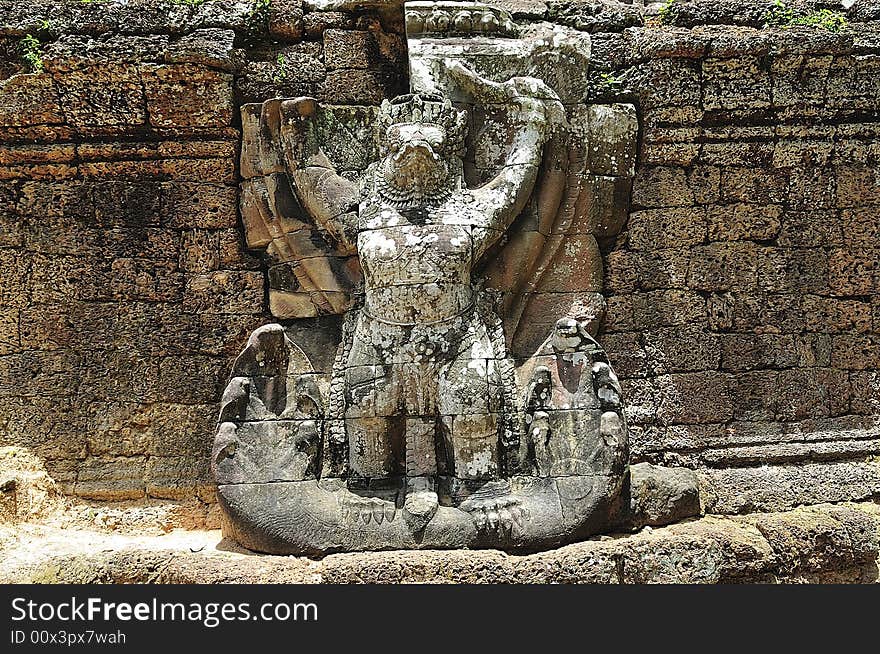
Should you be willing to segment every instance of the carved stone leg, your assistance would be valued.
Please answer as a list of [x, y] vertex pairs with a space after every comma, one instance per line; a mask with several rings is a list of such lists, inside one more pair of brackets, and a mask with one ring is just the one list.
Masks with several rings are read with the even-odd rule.
[[477, 325], [476, 329], [483, 336], [465, 350], [441, 372], [439, 388], [439, 409], [444, 418], [443, 423], [452, 466], [450, 473], [459, 479], [478, 480], [490, 480], [499, 478], [499, 435], [500, 417], [498, 413], [502, 404], [500, 375], [492, 347], [482, 325]]
[[436, 422], [433, 418], [418, 417], [406, 419], [405, 445], [406, 489], [406, 497], [404, 507], [408, 519], [415, 530], [421, 529], [436, 513], [439, 501], [435, 488], [435, 477], [437, 473], [436, 444]]
[[452, 440], [455, 468], [454, 475], [460, 479], [483, 480], [497, 479], [499, 471], [498, 456], [498, 416], [493, 414], [454, 415]]
[[405, 422], [406, 426], [405, 436], [406, 444], [406, 477], [435, 476], [437, 472], [436, 446], [435, 442], [436, 434], [436, 422], [433, 418], [417, 417], [415, 418], [407, 418]]
[[475, 359], [465, 356], [453, 363], [441, 378], [440, 391], [440, 408], [445, 417], [444, 428], [452, 431], [446, 435], [451, 447], [452, 474], [460, 479], [485, 480], [499, 478], [499, 419], [497, 414], [490, 412], [490, 404], [486, 359]]
[[370, 478], [385, 478], [398, 473], [399, 447], [395, 447], [394, 393], [395, 385], [388, 379], [382, 366], [376, 365], [354, 365], [346, 369], [346, 429], [349, 445], [349, 461], [352, 472], [358, 476]]
[[392, 445], [392, 420], [384, 417], [368, 416], [354, 417], [351, 411], [346, 411], [346, 428], [349, 441], [349, 455], [351, 471], [357, 476], [369, 478], [383, 478], [393, 476], [396, 471], [396, 463]]

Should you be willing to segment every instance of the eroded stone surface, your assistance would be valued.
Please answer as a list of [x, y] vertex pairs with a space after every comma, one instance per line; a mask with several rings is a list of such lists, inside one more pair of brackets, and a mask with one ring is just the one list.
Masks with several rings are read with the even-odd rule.
[[[319, 559], [255, 556], [222, 539], [219, 531], [174, 531], [162, 536], [116, 533], [114, 527], [63, 530], [33, 523], [20, 527], [12, 540], [0, 529], [0, 581], [7, 583], [596, 583], [877, 583], [877, 547], [880, 522], [876, 504], [869, 504], [825, 505], [745, 519], [710, 516], [694, 521], [626, 536], [604, 537], [530, 555], [510, 555], [496, 550], [363, 552], [331, 555]], [[132, 521], [123, 514], [119, 516], [120, 524]]]
[[699, 481], [695, 471], [684, 468], [665, 468], [645, 463], [630, 465], [631, 523], [634, 528], [665, 525], [701, 514]]
[[[711, 470], [718, 511], [737, 512], [875, 495], [878, 487], [865, 462], [878, 454], [877, 286], [877, 154], [878, 6], [877, 0], [860, 0], [844, 11], [849, 24], [839, 34], [816, 27], [764, 28], [761, 7], [737, 2], [686, 2], [691, 28], [648, 21], [644, 27], [602, 26], [609, 3], [555, 3], [554, 23], [591, 25], [591, 79], [608, 105], [639, 99], [638, 183], [640, 202], [621, 235], [599, 238], [608, 308], [600, 337], [626, 392], [631, 444], [640, 459]], [[204, 464], [225, 376], [250, 332], [268, 319], [263, 264], [246, 246], [236, 219], [238, 118], [228, 127], [157, 127], [139, 122], [115, 122], [114, 93], [122, 113], [137, 108], [144, 76], [159, 66], [195, 64], [214, 98], [230, 93], [246, 102], [314, 94], [326, 110], [328, 69], [335, 71], [329, 90], [353, 111], [403, 90], [402, 17], [380, 24], [371, 13], [300, 11], [300, 2], [273, 0], [270, 20], [251, 21], [247, 0], [178, 4], [162, 0], [106, 2], [1, 1], [3, 127], [0, 150], [0, 354], [2, 438], [41, 457], [62, 491], [97, 498], [205, 495], [211, 480]], [[536, 317], [565, 314], [570, 306], [550, 292], [532, 294], [522, 321], [540, 344], [554, 325]], [[160, 116], [187, 119], [171, 105], [180, 100], [202, 112], [194, 85], [191, 98], [180, 95], [180, 76], [152, 76]], [[30, 32], [41, 41], [45, 72], [27, 74], [18, 44]], [[504, 3], [519, 25], [549, 17], [541, 2]], [[374, 121], [363, 119], [350, 160], [360, 162]], [[330, 41], [360, 42], [368, 51], [341, 47], [327, 60], [324, 35]], [[338, 318], [315, 318], [315, 335], [338, 330]], [[601, 178], [603, 203], [626, 185]], [[279, 298], [280, 306], [315, 306], [300, 294]], [[578, 313], [605, 308], [586, 290]], [[478, 156], [488, 163], [499, 153], [489, 142]], [[383, 69], [399, 71], [398, 82], [384, 85]], [[791, 0], [787, 5], [810, 12], [818, 4]], [[84, 110], [95, 102], [93, 122]]]

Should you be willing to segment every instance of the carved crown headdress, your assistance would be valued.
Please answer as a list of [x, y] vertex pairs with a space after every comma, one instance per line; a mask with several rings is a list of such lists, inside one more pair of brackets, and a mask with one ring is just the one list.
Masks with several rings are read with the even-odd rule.
[[398, 96], [391, 100], [384, 100], [381, 105], [378, 118], [378, 126], [380, 130], [380, 140], [391, 125], [401, 123], [429, 123], [438, 125], [445, 130], [447, 137], [446, 151], [459, 156], [464, 155], [467, 130], [467, 111], [454, 109], [450, 100], [439, 94], [409, 94]]

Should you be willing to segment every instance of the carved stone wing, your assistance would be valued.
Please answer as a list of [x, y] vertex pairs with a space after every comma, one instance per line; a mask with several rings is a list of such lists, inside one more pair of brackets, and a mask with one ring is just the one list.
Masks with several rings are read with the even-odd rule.
[[351, 305], [351, 296], [362, 276], [349, 228], [355, 215], [358, 199], [356, 177], [375, 156], [374, 110], [360, 107], [320, 107], [311, 99], [276, 100], [242, 106], [241, 209], [248, 248], [264, 248], [269, 258], [269, 303], [272, 314], [279, 318], [300, 318], [343, 313]]
[[510, 349], [515, 357], [531, 356], [540, 347], [558, 317], [571, 317], [587, 323], [594, 334], [604, 314], [603, 271], [599, 240], [615, 236], [626, 221], [630, 188], [634, 172], [637, 123], [635, 109], [630, 105], [577, 104], [568, 106], [568, 126], [546, 144], [541, 173], [536, 183], [530, 203], [509, 230], [507, 241], [485, 257], [483, 263], [487, 286], [503, 292], [503, 320]]

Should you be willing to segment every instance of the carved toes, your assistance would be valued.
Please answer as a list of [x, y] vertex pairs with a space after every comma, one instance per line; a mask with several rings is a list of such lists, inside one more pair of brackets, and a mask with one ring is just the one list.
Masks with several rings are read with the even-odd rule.
[[527, 517], [527, 512], [520, 504], [520, 500], [513, 496], [480, 500], [471, 500], [462, 504], [461, 508], [470, 514], [478, 531], [492, 534], [507, 535], [520, 532]]

